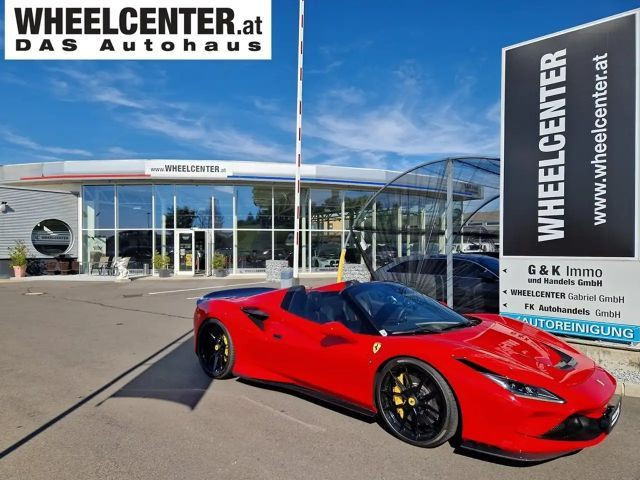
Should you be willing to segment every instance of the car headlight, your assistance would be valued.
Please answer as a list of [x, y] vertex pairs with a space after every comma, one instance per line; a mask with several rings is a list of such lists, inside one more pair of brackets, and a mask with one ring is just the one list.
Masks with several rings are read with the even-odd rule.
[[546, 389], [526, 384], [521, 382], [515, 381], [503, 376], [492, 373], [484, 372], [482, 374], [516, 396], [543, 401], [555, 403], [565, 403], [565, 400]]

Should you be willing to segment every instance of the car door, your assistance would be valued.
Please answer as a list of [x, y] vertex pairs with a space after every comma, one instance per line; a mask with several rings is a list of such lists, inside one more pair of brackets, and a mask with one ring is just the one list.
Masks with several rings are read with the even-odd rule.
[[327, 316], [315, 315], [312, 309], [307, 309], [304, 317], [284, 310], [279, 318], [270, 323], [274, 340], [274, 367], [279, 374], [299, 386], [348, 401], [362, 404], [364, 389], [370, 394], [371, 377], [369, 361], [372, 350], [371, 336], [355, 334], [346, 329], [336, 332], [328, 332], [324, 325], [331, 321]]

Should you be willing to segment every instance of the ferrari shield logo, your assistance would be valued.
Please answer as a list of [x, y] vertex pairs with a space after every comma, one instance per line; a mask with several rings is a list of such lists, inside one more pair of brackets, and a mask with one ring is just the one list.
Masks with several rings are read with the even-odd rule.
[[373, 353], [376, 354], [380, 349], [382, 345], [380, 342], [375, 342], [372, 347]]

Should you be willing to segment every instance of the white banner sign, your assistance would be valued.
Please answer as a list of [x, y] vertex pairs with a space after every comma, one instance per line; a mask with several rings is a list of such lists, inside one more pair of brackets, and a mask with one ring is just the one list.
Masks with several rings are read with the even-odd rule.
[[159, 161], [149, 161], [145, 162], [145, 174], [154, 177], [177, 178], [225, 178], [233, 173], [219, 162], [176, 161], [169, 160], [165, 161], [161, 160]]
[[95, 0], [5, 0], [5, 59], [16, 60], [271, 60], [271, 0], [250, 0], [234, 1], [210, 0], [111, 0], [107, 2]]
[[555, 333], [635, 343], [640, 342], [640, 327], [637, 323], [638, 304], [637, 283], [633, 280], [638, 274], [637, 262], [621, 261], [598, 262], [591, 260], [546, 259], [524, 258], [503, 258], [501, 262], [500, 293], [501, 313]]

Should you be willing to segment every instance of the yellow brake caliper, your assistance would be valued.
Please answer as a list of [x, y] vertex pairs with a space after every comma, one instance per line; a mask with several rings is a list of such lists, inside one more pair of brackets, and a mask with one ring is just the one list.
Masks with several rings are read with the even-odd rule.
[[397, 411], [400, 418], [404, 418], [404, 408], [399, 405], [405, 405], [401, 395], [400, 395], [402, 391], [397, 383], [404, 385], [404, 372], [395, 378], [397, 380], [396, 384], [393, 388], [392, 391], [398, 395], [393, 395], [393, 402], [397, 407]]
[[227, 357], [228, 359], [229, 350], [229, 346], [227, 336], [223, 334], [223, 341], [225, 345], [224, 355], [226, 359]]

